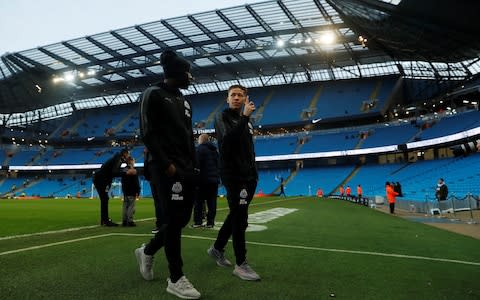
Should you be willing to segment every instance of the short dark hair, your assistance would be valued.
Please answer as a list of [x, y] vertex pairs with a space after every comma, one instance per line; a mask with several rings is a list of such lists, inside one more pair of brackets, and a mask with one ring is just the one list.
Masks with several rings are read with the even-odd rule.
[[237, 88], [243, 90], [246, 96], [247, 92], [247, 88], [239, 84], [237, 84], [230, 86], [228, 89], [227, 94], [229, 94], [229, 92], [233, 89]]
[[129, 150], [125, 148], [121, 150], [120, 153], [122, 155], [126, 153], [129, 153]]

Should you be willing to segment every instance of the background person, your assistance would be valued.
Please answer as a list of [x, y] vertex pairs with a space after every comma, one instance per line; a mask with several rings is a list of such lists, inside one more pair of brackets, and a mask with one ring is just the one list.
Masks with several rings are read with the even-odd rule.
[[206, 134], [201, 134], [198, 138], [198, 146], [196, 152], [197, 161], [200, 171], [198, 183], [198, 192], [194, 207], [194, 222], [193, 227], [198, 227], [202, 226], [205, 203], [206, 203], [207, 210], [206, 219], [207, 219], [206, 228], [213, 228], [215, 223], [214, 220], [215, 220], [217, 204], [218, 186], [220, 181], [219, 170], [219, 155], [217, 151], [217, 147], [211, 142], [209, 136]]
[[386, 188], [386, 194], [389, 205], [391, 215], [392, 214], [394, 214], [396, 198], [396, 196], [399, 194], [393, 190], [393, 184], [386, 182], [385, 186]]
[[100, 168], [94, 172], [93, 179], [93, 183], [96, 189], [100, 199], [100, 225], [109, 227], [114, 226], [118, 226], [118, 224], [113, 222], [109, 217], [108, 207], [109, 197], [108, 193], [109, 191], [114, 177], [118, 177], [122, 175], [121, 164], [126, 162], [129, 156], [129, 152], [127, 149], [123, 149], [105, 162], [104, 162]]
[[131, 156], [127, 160], [127, 169], [131, 172], [126, 172], [122, 174], [122, 191], [124, 196], [122, 214], [122, 226], [132, 227], [136, 225], [133, 219], [134, 212], [135, 214], [136, 200], [140, 194], [140, 185], [138, 176], [135, 167], [135, 161]]
[[448, 194], [448, 188], [446, 184], [445, 183], [443, 178], [440, 178], [438, 181], [436, 190], [435, 195], [438, 201], [440, 201], [447, 200]]

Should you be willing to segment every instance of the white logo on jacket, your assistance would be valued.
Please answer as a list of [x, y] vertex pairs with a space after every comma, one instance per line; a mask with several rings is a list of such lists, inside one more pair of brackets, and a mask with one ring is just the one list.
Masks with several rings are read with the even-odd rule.
[[179, 194], [182, 192], [183, 188], [181, 183], [179, 182], [175, 182], [172, 187], [172, 194], [171, 199], [174, 200], [179, 200], [179, 201], [183, 200], [183, 196]]
[[190, 118], [191, 118], [191, 108], [189, 103], [187, 103], [189, 102], [185, 100], [184, 103], [185, 111], [185, 115]]
[[253, 134], [253, 126], [251, 122], [249, 122], [248, 124], [249, 130], [249, 132], [252, 136]]

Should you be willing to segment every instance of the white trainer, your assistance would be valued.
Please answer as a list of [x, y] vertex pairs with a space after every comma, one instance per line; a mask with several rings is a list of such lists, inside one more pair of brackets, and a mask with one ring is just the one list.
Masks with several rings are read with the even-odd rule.
[[143, 243], [141, 247], [136, 249], [135, 251], [135, 255], [138, 263], [140, 272], [143, 278], [148, 281], [153, 280], [154, 275], [153, 270], [154, 256], [152, 255], [147, 255], [144, 253], [145, 245]]
[[218, 266], [224, 267], [228, 267], [232, 266], [232, 264], [229, 260], [225, 258], [224, 253], [224, 251], [222, 251], [215, 249], [213, 245], [207, 250], [208, 255], [214, 259], [215, 259], [216, 262]]
[[250, 267], [246, 261], [245, 262], [240, 265], [240, 266], [236, 265], [232, 273], [243, 280], [254, 281], [258, 281], [260, 280], [260, 276]]
[[185, 299], [199, 299], [201, 296], [200, 292], [193, 287], [193, 286], [185, 276], [182, 276], [177, 282], [173, 283], [169, 277], [167, 280], [167, 286], [166, 291], [180, 298]]

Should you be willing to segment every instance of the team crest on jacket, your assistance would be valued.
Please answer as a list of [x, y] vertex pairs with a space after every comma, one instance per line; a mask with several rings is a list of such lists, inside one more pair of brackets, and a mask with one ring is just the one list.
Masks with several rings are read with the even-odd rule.
[[172, 191], [171, 200], [183, 201], [183, 197], [180, 193], [182, 192], [182, 186], [180, 182], [175, 182], [172, 187]]
[[240, 192], [240, 198], [241, 198], [245, 199], [248, 195], [248, 191], [247, 193], [246, 189], [242, 189]]
[[179, 182], [175, 182], [172, 187], [172, 191], [173, 193], [177, 193], [177, 194], [182, 192], [182, 184]]

